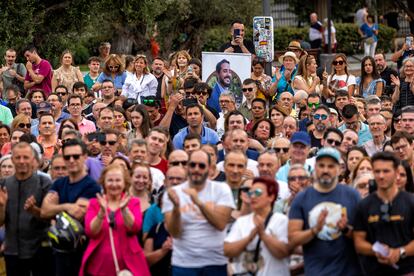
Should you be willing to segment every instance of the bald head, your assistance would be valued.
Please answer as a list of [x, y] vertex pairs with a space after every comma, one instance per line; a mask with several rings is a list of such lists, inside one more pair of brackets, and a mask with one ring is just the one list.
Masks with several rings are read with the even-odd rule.
[[169, 167], [176, 166], [184, 166], [188, 161], [189, 157], [187, 153], [183, 150], [177, 149], [179, 150], [175, 150], [170, 153], [168, 160]]
[[231, 150], [239, 150], [245, 153], [247, 151], [249, 142], [247, 132], [241, 129], [235, 129], [234, 131], [233, 129], [230, 135], [231, 145]]
[[172, 167], [171, 167], [167, 170], [165, 180], [164, 182], [166, 187], [167, 188], [178, 185], [186, 181], [187, 177], [187, 172], [185, 168], [181, 166], [174, 166]]

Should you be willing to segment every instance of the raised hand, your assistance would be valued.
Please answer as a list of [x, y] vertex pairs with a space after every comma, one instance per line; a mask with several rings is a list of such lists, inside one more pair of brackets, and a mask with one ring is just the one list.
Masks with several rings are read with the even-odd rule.
[[105, 211], [107, 208], [107, 201], [105, 196], [100, 194], [101, 193], [97, 193], [96, 196], [98, 202], [100, 206], [101, 210], [105, 212]]
[[28, 71], [32, 70], [33, 64], [29, 61], [28, 60], [26, 64], [26, 68]]
[[391, 81], [394, 85], [395, 85], [399, 87], [400, 85], [400, 80], [398, 76], [394, 76], [393, 74], [390, 75]]
[[199, 202], [198, 193], [196, 189], [192, 188], [185, 188], [187, 189], [183, 189], [183, 192], [190, 196], [190, 197], [193, 202], [193, 203], [197, 204]]
[[120, 205], [120, 209], [123, 210], [126, 208], [131, 198], [131, 196], [129, 195], [124, 196], [121, 200]]
[[174, 205], [174, 207], [178, 208], [180, 204], [178, 195], [177, 195], [175, 190], [170, 188], [171, 189], [168, 189], [167, 193], [169, 198]]
[[325, 224], [326, 218], [328, 214], [329, 213], [327, 209], [323, 209], [319, 215], [316, 226], [315, 225], [317, 232], [320, 232], [323, 228], [323, 227]]

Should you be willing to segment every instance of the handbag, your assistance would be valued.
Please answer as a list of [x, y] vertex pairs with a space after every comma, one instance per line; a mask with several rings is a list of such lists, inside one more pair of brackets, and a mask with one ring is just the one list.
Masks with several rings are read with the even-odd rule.
[[[260, 246], [261, 240], [259, 236], [258, 241], [259, 242], [257, 242], [253, 259], [254, 264], [256, 264], [253, 271], [249, 271], [238, 273], [233, 273], [232, 276], [254, 276], [256, 275], [258, 270], [259, 270], [259, 266], [257, 264], [259, 260], [259, 256]], [[273, 214], [273, 213], [271, 210], [266, 219], [264, 223], [264, 228], [265, 230], [267, 226]]]
[[372, 37], [368, 37], [365, 39], [365, 43], [369, 44], [370, 45], [374, 43], [375, 41], [373, 37], [371, 36]]
[[126, 269], [120, 270], [117, 258], [114, 241], [112, 229], [113, 225], [110, 221], [108, 216], [107, 214], [107, 218], [109, 226], [109, 233], [111, 249], [114, 262], [117, 276], [133, 276], [133, 275], [130, 271]]

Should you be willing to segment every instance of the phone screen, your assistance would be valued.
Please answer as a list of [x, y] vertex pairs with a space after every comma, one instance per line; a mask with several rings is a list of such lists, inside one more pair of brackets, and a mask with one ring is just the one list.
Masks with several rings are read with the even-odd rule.
[[235, 37], [240, 36], [240, 29], [235, 29], [234, 28], [233, 33], [234, 38], [237, 38]]

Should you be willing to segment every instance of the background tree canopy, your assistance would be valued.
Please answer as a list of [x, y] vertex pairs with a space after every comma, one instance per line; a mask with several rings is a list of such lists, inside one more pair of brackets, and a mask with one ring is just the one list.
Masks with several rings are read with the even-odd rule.
[[233, 19], [238, 18], [244, 21], [249, 26], [253, 16], [261, 13], [261, 0], [240, 0], [236, 3], [218, 0], [101, 0], [94, 1], [84, 0], [60, 1], [46, 0], [16, 0], [12, 1], [0, 1], [0, 23], [2, 27], [0, 31], [0, 49], [2, 53], [11, 46], [19, 51], [26, 45], [32, 43], [37, 46], [42, 57], [49, 59], [56, 66], [59, 62], [59, 56], [64, 49], [72, 49], [75, 53], [75, 60], [76, 64], [85, 63], [88, 56], [97, 54], [97, 47], [101, 41], [108, 41], [112, 43], [112, 52], [132, 54], [149, 51], [150, 39], [154, 32], [154, 26], [158, 26], [158, 33], [157, 40], [161, 47], [161, 54], [165, 55], [176, 50], [185, 49], [196, 55], [200, 54], [206, 42], [204, 38], [209, 30], [219, 27], [224, 32], [229, 32], [229, 24]]

